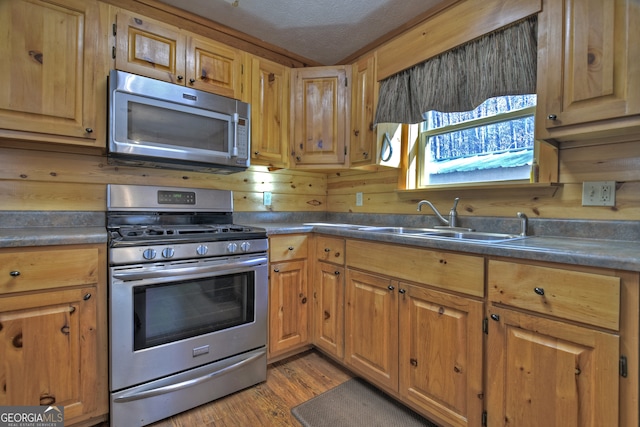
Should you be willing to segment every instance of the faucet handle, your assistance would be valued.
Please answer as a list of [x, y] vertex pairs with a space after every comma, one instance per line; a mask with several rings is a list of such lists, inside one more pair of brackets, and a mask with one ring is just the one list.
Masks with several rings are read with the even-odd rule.
[[460, 199], [461, 198], [457, 197], [454, 199], [454, 203], [452, 209], [454, 212], [457, 208], [457, 206]]

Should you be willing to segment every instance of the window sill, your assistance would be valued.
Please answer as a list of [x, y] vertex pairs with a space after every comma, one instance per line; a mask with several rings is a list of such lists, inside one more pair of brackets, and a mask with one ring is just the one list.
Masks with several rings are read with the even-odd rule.
[[487, 191], [494, 192], [501, 192], [516, 191], [520, 195], [529, 190], [534, 194], [540, 195], [541, 191], [546, 195], [553, 196], [556, 192], [563, 184], [559, 183], [538, 183], [519, 182], [515, 183], [481, 183], [475, 184], [469, 183], [432, 186], [428, 188], [412, 189], [402, 189], [396, 190], [396, 193], [401, 200], [408, 200], [421, 197], [434, 192], [445, 192], [447, 191], [454, 192], [458, 195], [467, 192]]

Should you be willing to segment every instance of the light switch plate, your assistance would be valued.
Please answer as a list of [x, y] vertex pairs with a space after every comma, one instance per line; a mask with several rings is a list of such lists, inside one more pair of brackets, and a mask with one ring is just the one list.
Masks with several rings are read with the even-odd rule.
[[271, 206], [272, 202], [272, 193], [270, 192], [263, 192], [263, 205], [266, 206]]
[[356, 206], [363, 206], [363, 193], [361, 192], [357, 192], [356, 195]]
[[583, 182], [582, 206], [615, 206], [615, 199], [616, 181], [599, 181], [597, 182]]

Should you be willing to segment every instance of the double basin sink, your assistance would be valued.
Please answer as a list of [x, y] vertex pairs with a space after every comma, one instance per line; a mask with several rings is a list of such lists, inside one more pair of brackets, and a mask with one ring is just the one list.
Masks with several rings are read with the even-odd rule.
[[402, 227], [380, 226], [362, 226], [346, 224], [316, 223], [308, 223], [307, 225], [325, 226], [345, 228], [350, 230], [373, 233], [380, 233], [413, 237], [442, 239], [446, 239], [470, 242], [487, 243], [496, 243], [521, 239], [526, 237], [518, 234], [508, 234], [471, 231], [467, 229], [459, 228], [422, 228]]

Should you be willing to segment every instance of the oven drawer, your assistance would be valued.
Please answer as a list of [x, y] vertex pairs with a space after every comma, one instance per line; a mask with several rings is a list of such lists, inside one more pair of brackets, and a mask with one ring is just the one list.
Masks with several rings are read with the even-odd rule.
[[0, 250], [0, 294], [92, 284], [98, 283], [98, 276], [100, 260], [98, 247], [93, 246], [71, 248], [57, 247], [49, 249], [39, 248], [28, 248]]
[[290, 234], [288, 235], [271, 236], [269, 240], [270, 250], [270, 262], [275, 262], [286, 261], [296, 259], [306, 259], [308, 254], [307, 243], [308, 238], [306, 234]]

